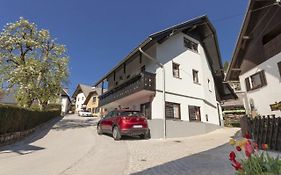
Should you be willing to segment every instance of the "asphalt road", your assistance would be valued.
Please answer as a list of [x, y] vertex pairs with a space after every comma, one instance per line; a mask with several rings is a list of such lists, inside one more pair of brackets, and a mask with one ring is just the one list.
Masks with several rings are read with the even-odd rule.
[[69, 115], [62, 118], [58, 118], [51, 121], [44, 125], [32, 134], [20, 142], [0, 148], [0, 175], [109, 175], [138, 174], [164, 175], [175, 174], [179, 175], [200, 174], [224, 175], [235, 174], [228, 160], [228, 153], [232, 148], [226, 143], [229, 139], [238, 129], [223, 129], [204, 135], [187, 138], [168, 139], [165, 141], [161, 140], [141, 140], [134, 138], [129, 138], [119, 141], [114, 141], [112, 137], [104, 135], [100, 136], [96, 134], [96, 127], [97, 119], [91, 118], [83, 118], [76, 115]]
[[74, 175], [81, 174], [85, 175], [102, 174], [112, 174], [112, 172], [117, 175], [124, 173], [128, 160], [128, 154], [126, 144], [125, 142], [115, 142], [111, 137], [105, 136], [97, 136], [95, 126], [98, 119], [90, 118], [84, 118], [74, 115], [70, 115], [63, 118], [58, 118], [49, 122], [34, 133], [18, 143], [0, 148], [0, 174], [3, 175]]

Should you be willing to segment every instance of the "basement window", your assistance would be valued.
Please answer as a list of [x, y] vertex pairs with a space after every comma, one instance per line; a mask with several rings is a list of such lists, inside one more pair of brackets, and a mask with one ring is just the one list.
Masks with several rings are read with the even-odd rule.
[[190, 50], [194, 52], [198, 53], [198, 44], [186, 38], [184, 38], [184, 46]]

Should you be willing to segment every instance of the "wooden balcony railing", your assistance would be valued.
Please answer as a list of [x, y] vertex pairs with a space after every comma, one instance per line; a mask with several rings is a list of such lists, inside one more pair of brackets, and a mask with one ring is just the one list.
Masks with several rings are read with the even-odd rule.
[[156, 90], [155, 81], [155, 74], [147, 72], [143, 72], [129, 80], [110, 90], [100, 96], [99, 97], [99, 102], [100, 106], [102, 106], [115, 101], [119, 99], [123, 98], [127, 96], [135, 93], [139, 91], [144, 90], [154, 91]]

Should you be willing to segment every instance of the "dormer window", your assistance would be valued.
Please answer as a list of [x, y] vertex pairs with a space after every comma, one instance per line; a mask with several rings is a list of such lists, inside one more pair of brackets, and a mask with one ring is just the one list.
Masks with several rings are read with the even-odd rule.
[[198, 44], [186, 38], [184, 38], [184, 46], [188, 49], [194, 52], [198, 53]]

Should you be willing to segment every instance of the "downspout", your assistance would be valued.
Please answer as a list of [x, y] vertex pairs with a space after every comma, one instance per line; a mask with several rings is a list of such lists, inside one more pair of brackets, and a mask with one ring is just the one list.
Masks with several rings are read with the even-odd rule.
[[162, 75], [163, 81], [163, 139], [166, 139], [166, 123], [165, 108], [165, 101], [166, 103], [165, 95], [166, 97], [165, 93], [166, 95], [165, 86], [165, 69], [163, 64], [156, 60], [158, 59], [154, 58], [142, 50], [140, 46], [139, 48], [139, 51], [148, 58], [153, 61], [160, 67], [162, 68], [162, 72], [163, 76]]

